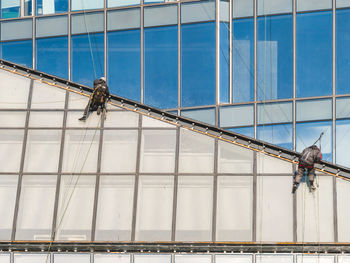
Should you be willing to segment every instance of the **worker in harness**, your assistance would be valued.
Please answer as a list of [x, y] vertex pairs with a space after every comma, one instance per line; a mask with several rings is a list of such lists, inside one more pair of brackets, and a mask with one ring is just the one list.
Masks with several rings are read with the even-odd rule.
[[97, 115], [99, 115], [103, 110], [106, 114], [106, 103], [109, 98], [110, 94], [109, 93], [109, 89], [106, 83], [106, 78], [102, 77], [99, 79], [94, 80], [94, 90], [90, 97], [89, 101], [84, 111], [84, 112], [83, 116], [78, 120], [82, 121], [86, 121], [87, 118], [90, 113], [94, 111], [97, 111]]
[[322, 158], [321, 150], [315, 145], [315, 144], [311, 146], [304, 149], [299, 158], [299, 161], [298, 170], [295, 177], [293, 186], [292, 191], [294, 194], [298, 186], [305, 171], [307, 171], [308, 177], [309, 177], [310, 187], [310, 188], [313, 192], [316, 188], [314, 184], [315, 173], [314, 164], [320, 162]]

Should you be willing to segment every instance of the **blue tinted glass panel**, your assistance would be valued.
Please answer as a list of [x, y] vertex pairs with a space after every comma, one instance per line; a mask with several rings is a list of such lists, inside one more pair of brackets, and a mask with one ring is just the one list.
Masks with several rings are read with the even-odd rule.
[[165, 1], [163, 0], [144, 0], [145, 5], [146, 4], [151, 3], [161, 3]]
[[[322, 147], [321, 148], [323, 159], [327, 161], [332, 162], [332, 121], [324, 121], [320, 122], [298, 123], [296, 125], [296, 150], [301, 153], [304, 148], [312, 145], [318, 138], [323, 131], [324, 133], [321, 142]], [[316, 144], [319, 146], [319, 143]]]
[[104, 76], [104, 37], [102, 32], [97, 34], [88, 34], [72, 36], [71, 61], [72, 76], [72, 80], [79, 83], [91, 86], [94, 79]]
[[107, 71], [108, 81], [110, 87], [110, 91], [116, 95], [139, 101], [141, 93], [140, 90], [141, 80], [140, 74], [141, 70], [140, 61], [141, 54], [140, 47], [140, 29], [135, 30], [128, 30], [124, 31], [108, 32], [107, 37], [107, 55], [108, 67]]
[[220, 25], [220, 102], [223, 103], [228, 103], [229, 101], [229, 24], [227, 23], [221, 22]]
[[266, 100], [290, 98], [293, 96], [293, 20], [292, 15], [283, 15], [279, 16], [267, 16], [258, 18], [258, 59], [257, 63], [258, 71], [258, 89], [257, 87], [258, 100]]
[[8, 18], [14, 18], [19, 17], [20, 13], [20, 0], [1, 0], [1, 18], [5, 19]]
[[330, 95], [332, 94], [332, 11], [324, 11], [326, 12], [321, 12], [297, 14], [297, 34], [296, 38], [297, 42], [296, 61], [297, 65], [296, 74], [296, 93], [297, 97], [304, 97]]
[[27, 16], [31, 16], [32, 14], [32, 0], [25, 0], [24, 5], [24, 15]]
[[280, 124], [276, 125], [270, 125], [258, 126], [257, 129], [257, 135], [258, 139], [289, 149], [293, 149], [293, 125], [291, 124]]
[[68, 1], [66, 0], [53, 0], [55, 1], [49, 0], [36, 0], [36, 9], [37, 15], [54, 14], [65, 12], [69, 11], [68, 10]]
[[241, 19], [233, 20], [233, 46], [232, 51], [233, 59], [232, 68], [233, 72], [232, 73], [233, 79], [232, 96], [233, 102], [239, 102], [252, 101], [254, 98], [254, 18], [249, 18], [247, 19]]
[[2, 57], [3, 59], [29, 67], [32, 67], [32, 60], [33, 62], [32, 56], [33, 52], [32, 51], [32, 40], [24, 40], [22, 41], [17, 41], [3, 42], [1, 48], [2, 46], [2, 53], [1, 51]]
[[60, 37], [37, 39], [36, 42], [36, 57], [37, 69], [46, 73], [58, 76], [63, 78], [68, 79], [68, 37]]
[[337, 10], [336, 13], [336, 94], [343, 94], [350, 93], [350, 73], [349, 75], [350, 69], [350, 54], [349, 50], [350, 42], [350, 9], [345, 9], [343, 10]]
[[237, 133], [253, 138], [254, 138], [254, 127], [242, 127], [238, 128], [231, 128], [227, 129], [227, 130]]
[[342, 165], [349, 167], [350, 167], [350, 160], [348, 152], [349, 152], [350, 146], [350, 119], [345, 119], [347, 120], [337, 120], [336, 123], [336, 163]]
[[144, 96], [146, 104], [160, 108], [176, 108], [178, 100], [178, 31], [177, 26], [170, 26], [166, 27], [146, 28], [144, 30], [144, 41], [145, 45], [144, 58], [145, 63], [144, 70], [144, 76], [145, 80], [144, 85]]
[[211, 22], [206, 23], [190, 24], [182, 25], [181, 32], [181, 42], [182, 46], [181, 53], [181, 74], [182, 78], [181, 89], [181, 105], [185, 107], [189, 106], [210, 105], [215, 104], [216, 98], [215, 75], [215, 48], [216, 44], [215, 37], [215, 23]]

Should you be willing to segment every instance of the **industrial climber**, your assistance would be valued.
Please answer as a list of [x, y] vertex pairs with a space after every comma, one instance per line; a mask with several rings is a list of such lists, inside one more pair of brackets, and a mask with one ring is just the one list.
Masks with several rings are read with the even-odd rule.
[[99, 79], [94, 80], [94, 90], [90, 97], [89, 101], [84, 111], [84, 112], [83, 116], [78, 120], [82, 121], [85, 121], [90, 113], [94, 111], [97, 111], [97, 116], [98, 114], [99, 116], [102, 111], [106, 112], [106, 103], [109, 98], [110, 94], [109, 93], [109, 89], [107, 85], [106, 80], [104, 77], [102, 77]]
[[322, 157], [321, 151], [316, 145], [312, 145], [312, 146], [305, 148], [301, 154], [299, 161], [298, 169], [294, 182], [292, 190], [292, 193], [296, 193], [295, 192], [298, 186], [305, 171], [307, 171], [308, 177], [309, 177], [310, 187], [313, 192], [316, 188], [314, 185], [315, 172], [314, 165], [315, 163], [319, 163], [321, 161]]

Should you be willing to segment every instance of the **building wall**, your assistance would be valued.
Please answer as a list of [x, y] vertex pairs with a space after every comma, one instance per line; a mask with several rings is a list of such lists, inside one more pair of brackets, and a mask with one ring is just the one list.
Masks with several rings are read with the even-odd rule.
[[84, 84], [91, 85], [93, 79], [105, 75], [113, 93], [205, 122], [222, 127], [299, 151], [313, 143], [322, 131], [326, 134], [322, 137], [322, 152], [325, 160], [348, 166], [350, 162], [346, 155], [349, 145], [350, 111], [348, 106], [350, 58], [348, 48], [350, 41], [349, 25], [350, 17], [350, 2], [342, 0], [323, 0], [319, 1], [293, 0], [173, 1], [101, 0], [97, 1], [63, 0], [50, 1], [46, 0], [23, 1], [24, 7], [20, 9], [20, 1], [3, 0], [1, 16], [1, 57], [30, 67]]

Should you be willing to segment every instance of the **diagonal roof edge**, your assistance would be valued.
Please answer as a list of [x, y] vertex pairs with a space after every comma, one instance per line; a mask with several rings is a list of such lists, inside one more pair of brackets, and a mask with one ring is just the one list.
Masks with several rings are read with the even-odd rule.
[[[228, 142], [247, 148], [251, 150], [269, 155], [297, 165], [300, 153], [269, 143], [226, 130], [218, 127], [188, 118], [180, 116], [128, 99], [112, 94], [111, 98], [113, 102], [110, 104], [129, 110], [135, 111], [142, 114], [188, 129]], [[93, 88], [55, 76], [4, 60], [0, 59], [0, 68], [3, 69], [32, 78], [34, 76], [39, 80], [52, 81], [51, 85], [54, 86], [79, 93], [83, 95], [84, 92], [91, 93]], [[324, 161], [323, 161], [315, 166], [318, 171], [350, 181], [350, 168]]]

